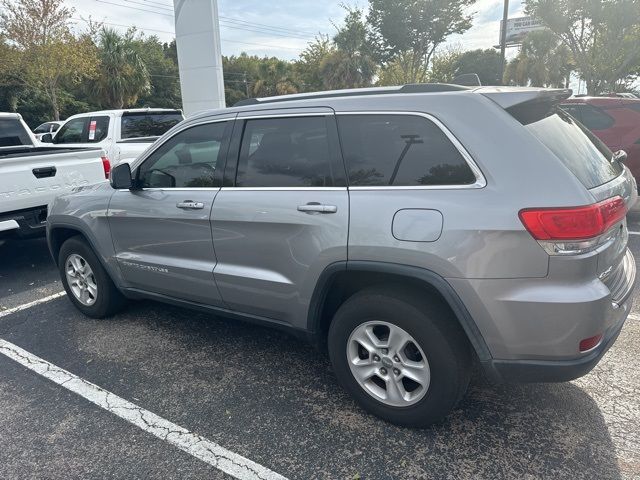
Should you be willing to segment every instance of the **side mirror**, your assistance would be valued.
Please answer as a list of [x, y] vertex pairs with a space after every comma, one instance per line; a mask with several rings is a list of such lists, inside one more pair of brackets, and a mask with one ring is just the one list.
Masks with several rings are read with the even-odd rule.
[[53, 137], [52, 133], [47, 133], [43, 135], [42, 136], [40, 141], [43, 143], [53, 143]]
[[613, 160], [618, 162], [620, 163], [624, 163], [627, 159], [627, 153], [623, 150], [619, 150], [614, 153]]
[[133, 185], [131, 172], [130, 165], [125, 162], [120, 164], [119, 164], [112, 168], [110, 174], [110, 183], [113, 189], [131, 189]]

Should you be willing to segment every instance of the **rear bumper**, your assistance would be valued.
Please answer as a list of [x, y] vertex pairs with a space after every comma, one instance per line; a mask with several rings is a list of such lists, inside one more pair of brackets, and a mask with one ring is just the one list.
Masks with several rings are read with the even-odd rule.
[[[631, 310], [637, 276], [635, 260], [628, 248], [619, 266], [605, 280], [593, 279], [580, 282], [546, 279], [490, 280], [453, 280], [452, 283], [467, 306], [489, 348], [490, 357], [480, 359], [486, 373], [495, 381], [520, 382], [559, 382], [571, 380], [584, 375], [593, 369], [617, 338]], [[579, 341], [599, 334], [603, 335], [602, 341], [592, 350], [579, 354]], [[563, 267], [568, 271], [571, 265], [567, 263]]]
[[17, 238], [31, 238], [45, 235], [46, 225], [47, 209], [46, 205], [30, 209], [11, 212], [10, 213], [0, 214], [0, 239]]
[[483, 364], [484, 370], [494, 381], [518, 383], [553, 382], [563, 382], [570, 381], [585, 375], [591, 371], [615, 342], [620, 333], [628, 315], [628, 310], [621, 321], [611, 329], [596, 348], [584, 356], [578, 359], [557, 361], [525, 360], [491, 360]]

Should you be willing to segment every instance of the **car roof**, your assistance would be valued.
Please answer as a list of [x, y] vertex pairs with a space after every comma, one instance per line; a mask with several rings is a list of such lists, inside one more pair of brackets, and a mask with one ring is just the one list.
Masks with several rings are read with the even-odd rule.
[[7, 112], [0, 112], [0, 118], [21, 118], [21, 115], [17, 113]]
[[476, 87], [470, 88], [457, 85], [439, 84], [411, 84], [402, 86], [325, 91], [243, 100], [230, 107], [224, 109], [208, 110], [198, 112], [188, 118], [189, 121], [196, 120], [225, 113], [234, 113], [249, 112], [279, 108], [329, 107], [337, 109], [356, 99], [363, 101], [370, 100], [374, 103], [377, 98], [405, 95], [431, 96], [436, 95], [469, 95], [480, 94], [492, 100], [503, 108], [508, 108], [525, 102], [544, 99], [563, 100], [569, 97], [573, 92], [568, 89], [548, 89], [532, 87]]

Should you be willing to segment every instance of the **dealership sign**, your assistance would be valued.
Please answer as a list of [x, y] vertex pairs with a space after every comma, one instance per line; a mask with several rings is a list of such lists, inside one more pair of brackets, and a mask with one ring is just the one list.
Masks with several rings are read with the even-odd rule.
[[[515, 45], [520, 44], [526, 35], [531, 32], [546, 29], [547, 27], [543, 25], [541, 21], [531, 16], [524, 16], [526, 17], [512, 18], [508, 19], [506, 33], [506, 46]], [[502, 33], [503, 22], [501, 21], [500, 28]]]

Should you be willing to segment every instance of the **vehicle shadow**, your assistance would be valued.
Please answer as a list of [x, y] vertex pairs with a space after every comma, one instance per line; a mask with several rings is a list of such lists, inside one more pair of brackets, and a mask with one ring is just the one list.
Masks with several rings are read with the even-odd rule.
[[8, 240], [0, 244], [0, 298], [24, 292], [59, 279], [58, 272], [52, 260], [44, 237], [25, 240]]
[[[129, 348], [116, 338], [100, 340], [102, 344], [116, 342], [150, 364], [172, 365], [171, 374], [164, 370], [152, 398], [180, 398], [180, 411], [188, 411], [186, 422], [191, 418], [199, 432], [230, 430], [225, 440], [232, 443], [236, 430], [239, 444], [247, 444], [246, 432], [251, 432], [252, 449], [259, 452], [262, 443], [267, 452], [276, 441], [278, 452], [270, 461], [272, 467], [286, 474], [296, 464], [294, 478], [352, 478], [356, 473], [363, 479], [452, 478], [583, 478], [622, 479], [614, 445], [600, 408], [588, 392], [573, 383], [551, 384], [493, 385], [477, 374], [472, 381], [468, 393], [459, 406], [442, 424], [423, 430], [397, 427], [365, 413], [337, 386], [327, 356], [300, 340], [274, 330], [149, 302], [133, 304], [127, 313], [116, 318], [117, 329], [141, 322], [141, 330], [158, 332], [166, 343], [160, 348], [150, 340], [148, 346], [141, 335], [129, 331], [128, 336], [137, 336]], [[168, 400], [164, 407], [171, 412], [175, 405]], [[321, 457], [308, 457], [315, 450], [323, 452]], [[145, 392], [136, 389], [131, 395], [145, 396]]]

